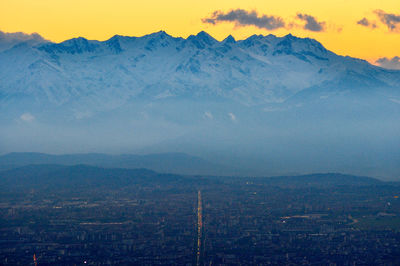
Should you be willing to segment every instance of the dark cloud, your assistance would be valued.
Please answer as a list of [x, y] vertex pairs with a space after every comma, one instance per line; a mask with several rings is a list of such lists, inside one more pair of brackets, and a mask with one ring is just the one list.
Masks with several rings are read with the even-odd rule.
[[297, 16], [297, 18], [302, 20], [306, 22], [306, 23], [303, 27], [303, 29], [316, 32], [321, 32], [325, 31], [325, 22], [318, 22], [315, 17], [311, 16], [312, 15], [298, 13]]
[[221, 11], [214, 11], [211, 17], [202, 19], [202, 22], [212, 24], [214, 25], [221, 22], [234, 22], [236, 26], [253, 26], [264, 29], [270, 30], [274, 30], [280, 28], [285, 27], [285, 23], [282, 18], [274, 16], [269, 16], [264, 14], [260, 15], [255, 11], [248, 11], [241, 9], [236, 9], [225, 13]]
[[375, 28], [377, 27], [376, 23], [374, 22], [369, 21], [368, 19], [364, 17], [364, 18], [358, 21], [357, 22], [358, 25], [361, 25], [366, 27]]
[[374, 13], [379, 17], [380, 21], [388, 27], [390, 31], [400, 30], [398, 29], [400, 29], [399, 24], [400, 26], [400, 15], [393, 14], [387, 13], [382, 10], [375, 10]]
[[377, 64], [382, 67], [384, 68], [391, 69], [396, 69], [400, 70], [400, 57], [396, 56], [390, 59], [391, 58], [388, 58], [384, 57], [377, 60], [376, 63]]

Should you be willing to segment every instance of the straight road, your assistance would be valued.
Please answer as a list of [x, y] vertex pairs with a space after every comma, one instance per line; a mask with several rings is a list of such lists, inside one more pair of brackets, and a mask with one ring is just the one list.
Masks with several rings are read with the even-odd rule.
[[196, 265], [199, 266], [200, 266], [201, 262], [202, 243], [202, 232], [203, 228], [202, 215], [202, 203], [201, 192], [199, 189], [198, 194], [198, 198], [197, 217], [197, 250]]

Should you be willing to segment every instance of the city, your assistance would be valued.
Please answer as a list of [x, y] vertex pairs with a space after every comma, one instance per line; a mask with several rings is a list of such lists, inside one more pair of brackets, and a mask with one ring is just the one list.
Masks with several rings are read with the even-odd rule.
[[[311, 264], [351, 265], [356, 264], [385, 264], [394, 265], [400, 263], [400, 204], [398, 183], [326, 174], [319, 176], [310, 176], [271, 178], [248, 178], [173, 176], [156, 175], [145, 181], [136, 181], [112, 188], [100, 184], [88, 186], [81, 182], [58, 188], [51, 187], [35, 188], [23, 187], [15, 190], [12, 185], [3, 186], [1, 193], [0, 217], [1, 229], [0, 262], [4, 265], [33, 265], [35, 256], [37, 265], [130, 265], [224, 265]], [[341, 178], [348, 178], [348, 184], [334, 183]], [[318, 177], [320, 182], [312, 182]]]

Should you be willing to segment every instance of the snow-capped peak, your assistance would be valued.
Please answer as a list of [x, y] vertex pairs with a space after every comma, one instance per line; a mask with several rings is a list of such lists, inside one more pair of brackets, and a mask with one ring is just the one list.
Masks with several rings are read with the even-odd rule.
[[226, 37], [223, 41], [223, 43], [227, 44], [231, 44], [236, 43], [236, 41], [232, 35], [230, 35]]
[[248, 105], [254, 105], [272, 102], [282, 102], [305, 89], [362, 77], [371, 77], [355, 84], [359, 86], [374, 84], [394, 86], [400, 84], [397, 72], [383, 70], [362, 61], [339, 56], [327, 50], [316, 40], [288, 35], [283, 37], [254, 35], [244, 40], [236, 41], [231, 35], [220, 42], [203, 31], [186, 39], [173, 37], [161, 31], [141, 37], [129, 37], [116, 35], [105, 41], [88, 40], [81, 37], [58, 43], [48, 43], [35, 47], [18, 47], [0, 54], [0, 95], [5, 95], [2, 100], [18, 97], [35, 98], [37, 102], [43, 103], [48, 100], [62, 104], [88, 101], [98, 109], [111, 108], [122, 105], [132, 99], [143, 98], [159, 100], [174, 97], [213, 97], [232, 100]]
[[200, 49], [204, 49], [205, 47], [214, 45], [219, 42], [210, 35], [204, 31], [200, 31], [197, 35], [191, 35], [186, 39], [189, 41], [193, 43], [196, 47]]

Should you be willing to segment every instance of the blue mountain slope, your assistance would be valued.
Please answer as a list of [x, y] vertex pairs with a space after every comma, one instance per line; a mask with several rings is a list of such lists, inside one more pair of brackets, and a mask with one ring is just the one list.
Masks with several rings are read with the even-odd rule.
[[4, 95], [1, 102], [5, 104], [7, 99], [27, 96], [32, 98], [39, 104], [66, 105], [67, 109], [77, 103], [86, 105], [93, 109], [107, 110], [127, 104], [129, 99], [144, 97], [153, 100], [175, 97], [218, 97], [246, 105], [257, 105], [274, 102], [282, 102], [305, 89], [312, 87], [317, 87], [332, 83], [341, 86], [377, 88], [400, 85], [399, 71], [389, 71], [370, 65], [364, 61], [336, 55], [326, 49], [315, 40], [298, 38], [291, 35], [279, 38], [272, 35], [266, 36], [253, 36], [241, 41], [236, 41], [230, 37], [220, 43], [205, 32], [190, 36], [186, 39], [171, 37], [163, 31], [137, 38], [131, 37], [115, 36], [104, 42], [92, 41], [80, 37], [59, 43], [48, 43], [40, 45], [18, 45], [0, 54], [0, 90]]
[[173, 37], [162, 31], [140, 37], [115, 36], [105, 41], [100, 41], [77, 38], [58, 43], [39, 43], [21, 42], [0, 52], [0, 152], [33, 151], [56, 153], [99, 152], [136, 153], [182, 152], [196, 155], [219, 164], [232, 165], [246, 174], [278, 175], [287, 173], [324, 172], [333, 171], [396, 178], [400, 172], [400, 122], [400, 71], [383, 69], [360, 59], [340, 56], [328, 50], [315, 40], [288, 35], [283, 37], [255, 35], [242, 41], [229, 37], [219, 42], [204, 31], [186, 38]]

